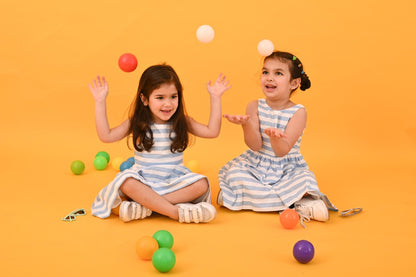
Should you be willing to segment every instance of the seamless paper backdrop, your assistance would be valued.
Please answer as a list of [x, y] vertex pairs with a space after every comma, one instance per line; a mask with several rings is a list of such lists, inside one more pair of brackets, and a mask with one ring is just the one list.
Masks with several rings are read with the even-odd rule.
[[[0, 122], [1, 129], [0, 144], [3, 199], [0, 203], [2, 214], [0, 270], [4, 276], [54, 276], [130, 274], [156, 274], [151, 265], [139, 260], [129, 249], [141, 235], [150, 235], [158, 229], [167, 228], [174, 232], [178, 242], [176, 250], [178, 264], [170, 274], [185, 276], [231, 274], [267, 276], [280, 273], [347, 276], [377, 272], [381, 274], [411, 273], [411, 250], [415, 246], [412, 208], [415, 189], [416, 122], [414, 78], [416, 57], [414, 2], [409, 0], [393, 1], [306, 1], [163, 1], [14, 1], [2, 0], [0, 4]], [[263, 39], [271, 39], [276, 49], [291, 52], [301, 60], [312, 83], [311, 89], [294, 94], [293, 101], [305, 105], [309, 119], [302, 144], [302, 154], [317, 176], [320, 187], [340, 209], [363, 205], [365, 213], [345, 221], [334, 214], [327, 224], [311, 223], [308, 231], [299, 228], [290, 233], [281, 231], [276, 214], [234, 213], [218, 207], [218, 218], [211, 224], [192, 226], [179, 224], [162, 217], [125, 225], [114, 217], [107, 220], [99, 220], [88, 215], [70, 224], [61, 222], [60, 218], [75, 208], [89, 208], [97, 192], [116, 175], [110, 167], [101, 173], [94, 170], [91, 159], [97, 151], [106, 150], [113, 156], [128, 157], [132, 154], [125, 140], [111, 144], [101, 143], [95, 134], [93, 100], [87, 85], [98, 75], [104, 75], [111, 85], [107, 102], [110, 125], [114, 126], [126, 118], [130, 104], [135, 95], [140, 75], [150, 65], [166, 62], [175, 68], [183, 82], [186, 108], [189, 115], [205, 123], [209, 115], [209, 98], [205, 84], [223, 72], [231, 81], [232, 87], [223, 97], [223, 113], [243, 114], [248, 101], [263, 97], [259, 84], [262, 62], [256, 46]], [[222, 165], [245, 150], [241, 128], [224, 120], [220, 136], [213, 140], [196, 139], [185, 153], [185, 161], [198, 160], [202, 173], [210, 178], [214, 203], [218, 189], [217, 172]], [[314, 241], [318, 250], [314, 263], [301, 267], [290, 258], [291, 242], [305, 237]], [[116, 64], [120, 55], [129, 52], [138, 58], [138, 67], [132, 74], [121, 71]], [[210, 24], [215, 30], [215, 39], [207, 45], [196, 40], [196, 29], [203, 24]], [[86, 172], [80, 176], [72, 175], [68, 167], [75, 158], [86, 161]], [[246, 253], [236, 250], [242, 243]], [[349, 268], [340, 270], [347, 259]]]

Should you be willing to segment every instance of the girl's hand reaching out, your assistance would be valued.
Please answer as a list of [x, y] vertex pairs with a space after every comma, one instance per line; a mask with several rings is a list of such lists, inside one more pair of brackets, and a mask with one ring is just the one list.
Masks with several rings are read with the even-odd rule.
[[232, 123], [242, 125], [246, 124], [250, 117], [249, 115], [231, 115], [225, 114], [222, 116]]
[[88, 85], [91, 92], [93, 96], [95, 101], [100, 101], [105, 100], [108, 94], [108, 84], [104, 77], [97, 76], [97, 78], [93, 80], [93, 83]]
[[287, 137], [285, 133], [281, 130], [277, 128], [267, 128], [266, 130], [265, 128], [265, 133], [271, 138], [285, 138]]
[[224, 92], [230, 88], [231, 88], [231, 85], [229, 85], [229, 81], [227, 79], [226, 81], [226, 76], [221, 73], [218, 77], [214, 84], [213, 83], [212, 85], [210, 80], [207, 84], [207, 89], [209, 93], [213, 96], [216, 96], [221, 97]]

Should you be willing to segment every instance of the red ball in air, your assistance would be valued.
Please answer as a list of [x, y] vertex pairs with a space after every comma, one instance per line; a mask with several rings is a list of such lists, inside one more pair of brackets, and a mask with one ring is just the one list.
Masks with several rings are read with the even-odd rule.
[[121, 70], [125, 72], [130, 72], [134, 71], [137, 67], [138, 61], [137, 63], [137, 59], [133, 54], [129, 53], [124, 53], [126, 54], [121, 55], [118, 61], [118, 64]]

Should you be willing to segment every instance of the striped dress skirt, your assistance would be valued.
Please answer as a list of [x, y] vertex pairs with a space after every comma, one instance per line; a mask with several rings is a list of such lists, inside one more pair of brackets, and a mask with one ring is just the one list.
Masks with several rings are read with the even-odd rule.
[[[160, 195], [164, 195], [186, 187], [201, 179], [207, 177], [190, 171], [183, 163], [183, 152], [171, 153], [170, 148], [172, 141], [170, 137], [174, 138], [174, 134], [169, 135], [171, 131], [171, 124], [153, 124], [151, 127], [153, 134], [154, 144], [150, 152], [145, 151], [141, 152], [135, 151], [135, 163], [132, 167], [117, 174], [114, 180], [111, 182], [100, 191], [92, 205], [92, 215], [102, 218], [110, 216], [111, 210], [121, 204], [121, 199], [122, 193], [119, 189], [127, 178], [133, 178], [148, 186]], [[209, 188], [205, 194], [194, 201], [194, 203], [201, 202], [211, 202], [211, 193]]]

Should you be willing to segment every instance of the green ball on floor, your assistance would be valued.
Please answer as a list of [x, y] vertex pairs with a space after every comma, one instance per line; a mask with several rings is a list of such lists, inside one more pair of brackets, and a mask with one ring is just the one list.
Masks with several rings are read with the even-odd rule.
[[105, 158], [107, 161], [108, 164], [110, 160], [110, 155], [105, 151], [101, 151], [97, 153], [95, 157], [101, 156]]
[[155, 251], [152, 257], [152, 263], [155, 268], [160, 272], [164, 273], [170, 271], [174, 266], [176, 262], [176, 258], [174, 253], [171, 249], [167, 248], [159, 248], [159, 249]]
[[165, 230], [160, 230], [156, 232], [155, 232], [153, 236], [154, 239], [158, 242], [159, 248], [172, 248], [174, 241], [173, 237], [171, 233]]
[[107, 166], [108, 163], [106, 158], [102, 156], [96, 156], [93, 163], [95, 168], [98, 170], [104, 170]]
[[76, 160], [71, 163], [71, 167], [70, 167], [72, 172], [74, 173], [72, 174], [78, 175], [82, 174], [85, 169], [85, 165], [82, 161], [78, 160]]

